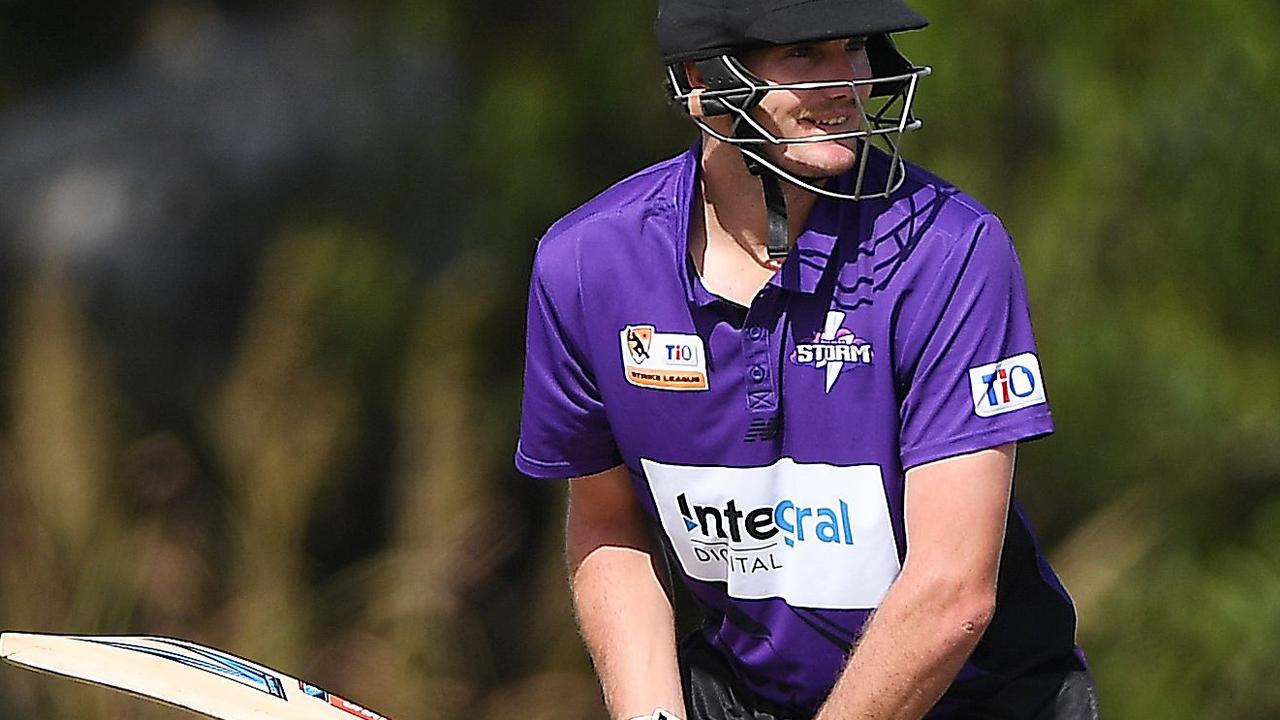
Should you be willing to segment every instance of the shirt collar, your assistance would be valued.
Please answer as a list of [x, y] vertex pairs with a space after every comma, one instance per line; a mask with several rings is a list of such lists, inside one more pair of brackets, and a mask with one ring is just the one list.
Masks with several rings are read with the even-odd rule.
[[716, 303], [720, 298], [709, 291], [698, 276], [689, 253], [688, 243], [691, 214], [694, 210], [693, 203], [697, 194], [696, 189], [700, 171], [701, 136], [682, 157], [682, 163], [674, 197], [676, 242], [678, 267], [682, 270], [681, 277], [685, 287], [687, 301], [694, 306], [704, 307]]

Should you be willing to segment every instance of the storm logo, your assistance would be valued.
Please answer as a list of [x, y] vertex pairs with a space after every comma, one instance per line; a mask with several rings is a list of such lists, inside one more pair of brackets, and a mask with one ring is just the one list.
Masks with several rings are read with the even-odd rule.
[[858, 338], [853, 332], [842, 326], [845, 316], [844, 312], [828, 311], [823, 331], [816, 333], [812, 342], [798, 344], [790, 359], [794, 364], [825, 369], [825, 391], [829, 393], [841, 372], [859, 366], [870, 366], [873, 360], [873, 351], [870, 342]]

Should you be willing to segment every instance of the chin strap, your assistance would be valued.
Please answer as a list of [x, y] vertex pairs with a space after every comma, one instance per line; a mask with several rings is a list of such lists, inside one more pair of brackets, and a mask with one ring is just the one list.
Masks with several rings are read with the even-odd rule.
[[758, 174], [762, 185], [768, 221], [768, 233], [767, 250], [769, 258], [781, 258], [789, 255], [790, 245], [788, 214], [781, 181], [774, 173], [766, 171]]
[[773, 259], [786, 257], [790, 250], [788, 213], [781, 180], [778, 175], [746, 153], [741, 153], [747, 168], [750, 173], [758, 177], [761, 183], [764, 197], [768, 228], [767, 249], [768, 257]]

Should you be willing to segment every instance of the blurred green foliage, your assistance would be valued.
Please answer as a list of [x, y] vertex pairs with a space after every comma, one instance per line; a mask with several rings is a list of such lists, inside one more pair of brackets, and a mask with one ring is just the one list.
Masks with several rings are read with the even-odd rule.
[[[519, 397], [524, 288], [535, 238], [552, 220], [615, 180], [690, 143], [694, 133], [666, 106], [650, 32], [653, 4], [631, 0], [531, 3], [398, 0], [330, 5], [324, 10], [360, 28], [369, 51], [401, 43], [433, 46], [457, 65], [463, 94], [441, 135], [410, 142], [365, 183], [377, 190], [348, 207], [336, 193], [261, 208], [271, 229], [252, 259], [246, 302], [223, 309], [236, 332], [215, 372], [143, 380], [112, 363], [129, 328], [95, 320], [85, 287], [58, 263], [30, 261], [1, 268], [5, 336], [0, 342], [0, 626], [50, 631], [172, 633], [220, 645], [294, 671], [397, 717], [501, 716], [601, 717], [599, 701], [569, 618], [558, 554], [559, 490], [523, 482], [510, 466]], [[926, 129], [908, 140], [907, 155], [975, 193], [1007, 221], [1022, 254], [1059, 433], [1020, 452], [1018, 491], [1081, 609], [1081, 634], [1112, 720], [1239, 720], [1280, 716], [1280, 696], [1270, 681], [1280, 664], [1280, 248], [1271, 235], [1280, 224], [1280, 145], [1274, 138], [1280, 104], [1280, 6], [1270, 0], [1102, 3], [918, 2], [933, 26], [900, 39], [911, 58], [934, 67], [918, 98]], [[0, 2], [0, 113], [19, 113], [51, 89], [88, 81], [155, 33], [157, 13], [203, 22], [308, 11], [301, 3], [100, 3], [90, 15], [54, 3]], [[6, 672], [0, 678], [0, 717], [162, 717], [171, 713]], [[159, 393], [180, 398], [177, 419], [138, 400]]]

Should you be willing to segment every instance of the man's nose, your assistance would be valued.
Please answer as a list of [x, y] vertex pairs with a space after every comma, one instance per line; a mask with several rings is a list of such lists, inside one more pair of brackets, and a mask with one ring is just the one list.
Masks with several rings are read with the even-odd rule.
[[[837, 53], [833, 53], [828, 61], [823, 64], [823, 73], [826, 81], [846, 81], [851, 82], [869, 79], [871, 75], [869, 65], [862, 54], [850, 55], [842, 51]], [[839, 99], [852, 97], [854, 90], [852, 85], [842, 85], [824, 88], [824, 95], [835, 99]]]

